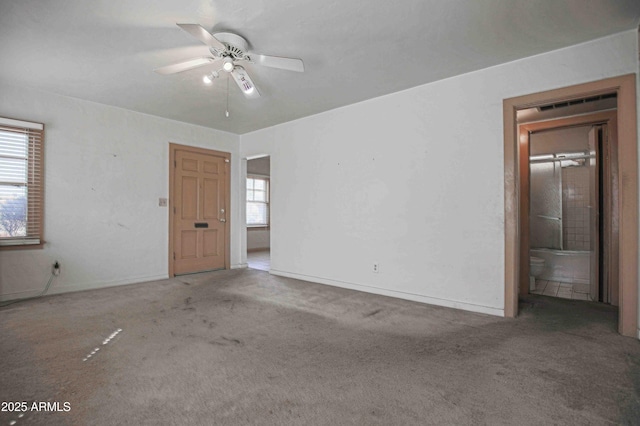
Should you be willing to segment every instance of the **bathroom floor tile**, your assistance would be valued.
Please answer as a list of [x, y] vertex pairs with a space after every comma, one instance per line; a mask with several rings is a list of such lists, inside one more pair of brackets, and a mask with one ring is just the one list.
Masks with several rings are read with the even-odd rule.
[[544, 288], [546, 285], [548, 281], [547, 280], [537, 279], [536, 282], [536, 288]]
[[590, 299], [589, 295], [585, 293], [581, 293], [577, 292], [574, 291], [572, 294], [572, 299], [575, 300], [590, 300]]
[[559, 285], [555, 284], [555, 286], [553, 283], [549, 282], [546, 287], [546, 289], [553, 289], [558, 290], [560, 288]]
[[542, 279], [536, 279], [535, 289], [530, 291], [531, 294], [543, 295], [545, 296], [576, 300], [591, 301], [589, 294], [588, 285], [546, 280]]
[[566, 299], [587, 301], [591, 301], [589, 293], [589, 285], [581, 283], [571, 283], [538, 279], [537, 278], [535, 290], [531, 290], [530, 293], [535, 294]]
[[542, 294], [543, 290], [544, 291], [547, 284], [547, 281], [545, 280], [536, 280], [536, 287], [534, 292], [537, 294]]
[[590, 291], [589, 284], [574, 284], [573, 287], [573, 291], [576, 292], [580, 293], [589, 294]]

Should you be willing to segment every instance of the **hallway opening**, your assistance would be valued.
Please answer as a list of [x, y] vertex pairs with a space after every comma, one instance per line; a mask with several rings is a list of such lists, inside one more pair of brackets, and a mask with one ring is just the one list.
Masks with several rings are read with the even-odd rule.
[[269, 271], [270, 267], [271, 225], [271, 164], [269, 156], [260, 156], [247, 159], [246, 192], [246, 216], [245, 220], [246, 230], [247, 263], [249, 268]]

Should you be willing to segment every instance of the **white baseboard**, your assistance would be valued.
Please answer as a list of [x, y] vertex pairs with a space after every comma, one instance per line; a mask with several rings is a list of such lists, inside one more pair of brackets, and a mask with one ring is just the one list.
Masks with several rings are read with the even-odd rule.
[[[112, 281], [100, 281], [89, 283], [56, 286], [55, 277], [46, 295], [50, 295], [89, 290], [119, 286], [123, 285], [136, 284], [145, 282], [169, 279], [167, 274], [162, 275], [148, 276], [144, 276]], [[0, 301], [5, 301], [36, 297], [44, 290], [44, 286], [42, 289], [30, 290], [8, 293], [0, 295]]]
[[8, 293], [0, 295], [0, 302], [29, 298], [37, 297], [45, 288], [38, 290], [30, 290], [15, 292]]
[[235, 264], [230, 266], [230, 269], [239, 269], [248, 268], [248, 263], [241, 263], [239, 264]]
[[503, 317], [504, 317], [504, 309], [501, 309], [451, 300], [437, 298], [416, 294], [387, 289], [371, 286], [340, 281], [277, 270], [271, 269], [269, 272], [274, 275], [286, 277], [343, 288], [391, 297], [451, 308]]
[[268, 251], [270, 250], [270, 246], [266, 246], [268, 247], [259, 247], [247, 248], [247, 253], [252, 253], [257, 252]]
[[[501, 309], [446, 299], [437, 298], [416, 294], [386, 289], [365, 285], [340, 281], [271, 269], [269, 272], [274, 275], [287, 277], [327, 285], [402, 299], [451, 308], [503, 317], [505, 311]], [[120, 280], [68, 285], [56, 287], [54, 281], [51, 286], [48, 295], [103, 288], [168, 279], [168, 274], [130, 278]], [[36, 297], [42, 292], [43, 289], [15, 292], [0, 295], [0, 301], [6, 301], [18, 299]], [[231, 265], [231, 269], [248, 268], [246, 263]], [[640, 328], [637, 336], [640, 340]]]

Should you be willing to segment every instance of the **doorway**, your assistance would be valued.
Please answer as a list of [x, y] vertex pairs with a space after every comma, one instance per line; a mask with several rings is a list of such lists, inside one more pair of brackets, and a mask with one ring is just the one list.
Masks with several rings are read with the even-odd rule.
[[246, 196], [246, 207], [247, 263], [249, 268], [265, 271], [270, 271], [271, 259], [270, 255], [271, 245], [271, 165], [270, 156], [260, 156], [247, 159]]
[[209, 271], [221, 269], [229, 269], [230, 237], [230, 216], [230, 154], [206, 149], [174, 144], [170, 144], [169, 235], [169, 276]]
[[528, 231], [524, 231], [528, 225], [528, 198], [523, 190], [523, 182], [528, 184], [528, 169], [521, 166], [528, 161], [528, 138], [523, 138], [518, 128], [517, 112], [523, 109], [613, 93], [617, 95], [618, 155], [615, 163], [620, 179], [615, 198], [617, 213], [610, 220], [617, 223], [619, 231], [610, 244], [618, 249], [618, 268], [609, 272], [617, 278], [619, 307], [618, 318], [618, 331], [625, 336], [637, 337], [638, 311], [638, 181], [636, 91], [636, 75], [630, 74], [625, 76], [612, 78], [565, 88], [503, 100], [504, 122], [505, 234], [505, 317], [516, 317], [518, 312], [518, 296], [529, 292], [529, 257], [523, 247], [528, 247]]
[[531, 293], [577, 300], [596, 301], [618, 306], [617, 251], [612, 243], [618, 236], [618, 223], [611, 219], [618, 216], [616, 203], [618, 188], [617, 159], [615, 94], [602, 99], [591, 97], [588, 106], [575, 99], [578, 110], [604, 108], [602, 112], [573, 115], [575, 108], [565, 107], [558, 111], [568, 116], [564, 118], [518, 124], [523, 149], [529, 152], [528, 160], [520, 166], [529, 172], [521, 181], [522, 228], [521, 251], [522, 255], [521, 284], [528, 279], [528, 288], [521, 288], [521, 294]]

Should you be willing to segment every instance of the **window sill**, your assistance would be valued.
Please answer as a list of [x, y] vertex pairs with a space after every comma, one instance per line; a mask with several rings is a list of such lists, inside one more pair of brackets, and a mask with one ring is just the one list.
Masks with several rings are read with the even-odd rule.
[[36, 244], [22, 244], [6, 245], [2, 245], [0, 242], [0, 251], [17, 250], [32, 250], [41, 249], [44, 247], [45, 243], [41, 241], [40, 243]]
[[257, 230], [269, 230], [271, 226], [267, 225], [247, 225], [247, 229], [248, 231]]

